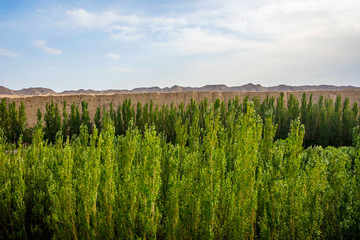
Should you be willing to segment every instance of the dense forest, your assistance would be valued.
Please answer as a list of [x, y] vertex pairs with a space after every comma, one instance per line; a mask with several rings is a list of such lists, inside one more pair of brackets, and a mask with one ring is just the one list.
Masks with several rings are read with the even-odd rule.
[[154, 106], [152, 102], [143, 106], [139, 103], [134, 106], [129, 99], [119, 104], [118, 108], [103, 109], [99, 106], [94, 119], [90, 119], [87, 102], [82, 102], [81, 106], [71, 105], [71, 112], [67, 113], [66, 101], [60, 114], [59, 106], [53, 103], [47, 103], [45, 114], [38, 111], [38, 123], [32, 128], [26, 127], [25, 108], [2, 100], [0, 107], [0, 239], [222, 239], [358, 239], [360, 230], [360, 135], [358, 107], [357, 102], [350, 106], [348, 98], [342, 102], [340, 95], [335, 101], [321, 97], [315, 104], [310, 96], [304, 94], [300, 102], [292, 95], [285, 104], [283, 94], [278, 98], [232, 100], [227, 103], [218, 100], [213, 103], [192, 101], [189, 105]]

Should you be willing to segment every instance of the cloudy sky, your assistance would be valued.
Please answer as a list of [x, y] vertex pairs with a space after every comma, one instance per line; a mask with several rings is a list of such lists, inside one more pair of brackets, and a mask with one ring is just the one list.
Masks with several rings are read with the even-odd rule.
[[162, 0], [152, 1], [140, 0], [100, 1], [90, 0], [72, 1], [13, 0], [0, 2], [0, 85], [13, 89], [42, 86], [61, 91], [68, 89], [128, 89], [153, 86], [170, 87], [174, 85], [189, 86], [202, 86], [208, 84], [225, 84], [229, 86], [237, 86], [249, 83], [271, 86], [281, 84], [297, 85], [318, 84], [351, 85], [360, 86], [360, 0], [354, 0], [217, 0]]

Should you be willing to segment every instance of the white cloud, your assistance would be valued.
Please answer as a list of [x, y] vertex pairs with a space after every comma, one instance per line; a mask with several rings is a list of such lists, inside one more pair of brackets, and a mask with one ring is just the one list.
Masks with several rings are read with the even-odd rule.
[[121, 72], [130, 72], [131, 70], [127, 68], [125, 68], [121, 66], [113, 66], [105, 69], [109, 72], [116, 72], [114, 73]]
[[127, 41], [132, 41], [140, 38], [143, 36], [137, 26], [141, 24], [144, 19], [139, 18], [137, 15], [121, 15], [114, 12], [108, 11], [97, 14], [91, 13], [81, 8], [72, 10], [66, 12], [72, 21], [72, 25], [89, 29], [95, 29], [101, 31], [108, 32], [113, 39], [119, 39]]
[[231, 34], [224, 34], [219, 31], [207, 31], [200, 28], [184, 28], [170, 34], [170, 40], [164, 43], [160, 43], [150, 44], [150, 47], [158, 51], [163, 50], [165, 54], [189, 55], [230, 51], [247, 49], [259, 46], [257, 43], [239, 38], [235, 35]]
[[99, 13], [91, 13], [81, 8], [79, 9], [70, 10], [66, 12], [71, 20], [71, 25], [74, 26], [88, 29], [92, 29], [109, 33], [110, 37], [113, 39], [128, 41], [132, 41], [140, 39], [149, 34], [156, 32], [166, 32], [188, 24], [186, 18], [180, 17], [175, 18], [171, 17], [161, 16], [151, 17], [144, 15], [143, 17], [136, 14], [125, 15], [119, 14], [114, 11], [107, 11]]
[[62, 51], [57, 49], [48, 47], [46, 44], [47, 44], [46, 41], [42, 40], [36, 40], [38, 41], [34, 41], [33, 44], [40, 49], [47, 53], [51, 54], [55, 54], [57, 55], [62, 54]]
[[120, 15], [113, 12], [108, 11], [97, 14], [90, 13], [85, 10], [81, 8], [80, 9], [76, 9], [65, 12], [68, 14], [75, 24], [81, 27], [92, 28], [107, 28], [112, 26], [115, 24], [122, 22], [122, 23], [133, 24], [138, 24], [140, 20], [136, 15]]
[[[139, 45], [144, 51], [144, 55], [151, 54], [148, 58], [155, 56], [187, 56], [209, 54], [206, 58], [188, 58], [186, 63], [181, 63], [172, 69], [171, 74], [163, 71], [157, 71], [168, 78], [187, 79], [213, 79], [213, 83], [221, 79], [233, 79], [234, 86], [239, 79], [244, 79], [248, 82], [254, 81], [261, 82], [268, 81], [268, 85], [294, 81], [299, 83], [316, 79], [335, 79], [336, 74], [343, 74], [349, 67], [359, 63], [360, 49], [360, 0], [312, 0], [308, 1], [288, 0], [261, 0], [247, 1], [229, 0], [225, 1], [211, 0], [200, 0], [194, 7], [192, 12], [171, 11], [166, 14], [156, 15], [134, 14], [122, 15], [114, 11], [90, 13], [83, 9], [79, 9], [67, 12], [74, 26], [108, 33], [110, 38], [131, 41], [140, 39]], [[214, 58], [210, 53], [221, 53]], [[359, 70], [354, 70], [353, 74], [358, 76]], [[116, 70], [123, 71], [121, 67]]]
[[121, 57], [120, 56], [116, 54], [112, 53], [108, 53], [107, 55], [106, 53], [106, 57], [110, 58], [111, 59], [116, 61], [117, 60]]
[[18, 57], [19, 54], [15, 52], [5, 49], [0, 49], [0, 56], [13, 57]]
[[159, 27], [176, 26], [182, 26], [187, 24], [186, 18], [182, 17], [175, 17], [177, 18], [162, 16], [150, 17], [145, 15], [141, 16], [136, 14], [124, 15], [116, 13], [116, 11], [107, 11], [99, 13], [91, 13], [81, 8], [79, 9], [70, 10], [66, 12], [71, 19], [73, 24], [79, 27], [94, 28], [104, 30], [110, 30], [130, 26], [134, 29], [136, 27], [144, 28], [145, 27], [151, 27], [155, 28]]
[[359, 0], [321, 0], [305, 1], [291, 0], [243, 1], [231, 0], [219, 3], [215, 0], [203, 0], [195, 4], [193, 12], [171, 13], [155, 16], [151, 16], [134, 14], [122, 15], [113, 10], [97, 13], [91, 13], [82, 8], [66, 11], [74, 26], [107, 32], [112, 39], [130, 41], [147, 38], [147, 46], [154, 46], [174, 49], [178, 48], [178, 52], [189, 53], [193, 50], [197, 53], [220, 51], [226, 51], [236, 48], [242, 48], [255, 45], [263, 46], [264, 43], [268, 43], [270, 48], [272, 43], [288, 39], [300, 44], [307, 45], [319, 36], [329, 35], [327, 36], [341, 35], [342, 29], [348, 29], [352, 31], [360, 31], [360, 19], [358, 15], [360, 4]]
[[138, 29], [134, 27], [120, 26], [113, 26], [106, 32], [110, 32], [110, 37], [113, 39], [118, 40], [129, 41], [133, 41], [141, 38], [145, 35], [141, 33], [140, 34], [139, 29]]

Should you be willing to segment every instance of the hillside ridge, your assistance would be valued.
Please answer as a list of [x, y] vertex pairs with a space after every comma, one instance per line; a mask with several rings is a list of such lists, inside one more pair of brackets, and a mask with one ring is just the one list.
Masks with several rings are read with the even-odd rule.
[[62, 92], [56, 92], [51, 89], [47, 88], [40, 87], [26, 88], [19, 90], [14, 90], [7, 88], [3, 86], [0, 86], [0, 95], [14, 95], [27, 96], [50, 95], [59, 95], [82, 94], [103, 94], [126, 93], [165, 92], [212, 92], [216, 91], [225, 92], [255, 92], [278, 91], [284, 92], [291, 91], [326, 91], [337, 90], [356, 89], [360, 89], [360, 87], [348, 86], [322, 85], [308, 85], [296, 86], [286, 85], [282, 84], [277, 86], [265, 87], [259, 84], [250, 83], [240, 86], [235, 86], [229, 87], [224, 84], [212, 85], [207, 85], [200, 87], [184, 87], [176, 85], [171, 87], [167, 87], [161, 88], [156, 86], [154, 87], [149, 87], [135, 88], [131, 90], [121, 89], [95, 90], [92, 89], [66, 90]]

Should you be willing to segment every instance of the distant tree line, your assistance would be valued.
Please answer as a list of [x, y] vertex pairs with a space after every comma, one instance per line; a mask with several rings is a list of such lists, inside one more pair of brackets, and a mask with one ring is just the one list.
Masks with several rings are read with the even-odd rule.
[[[358, 102], [350, 106], [349, 97], [342, 101], [340, 94], [335, 101], [320, 96], [318, 102], [313, 102], [313, 95], [303, 94], [300, 102], [294, 95], [290, 95], [288, 101], [284, 101], [284, 92], [277, 98], [268, 96], [262, 101], [258, 98], [250, 99], [246, 96], [241, 102], [237, 97], [226, 103], [218, 99], [213, 103], [215, 111], [219, 111], [222, 124], [225, 128], [229, 108], [234, 108], [236, 113], [235, 118], [239, 117], [247, 112], [248, 102], [252, 102], [255, 111], [265, 122], [266, 116], [270, 116], [273, 123], [277, 125], [275, 139], [285, 139], [289, 133], [291, 121], [300, 117], [300, 121], [305, 127], [304, 147], [319, 145], [324, 147], [329, 146], [351, 146], [353, 139], [353, 128], [359, 125], [360, 119]], [[53, 143], [56, 138], [56, 134], [61, 130], [64, 141], [68, 138], [72, 139], [79, 134], [81, 125], [85, 125], [90, 134], [95, 127], [101, 131], [105, 114], [114, 122], [116, 135], [124, 135], [130, 125], [135, 125], [143, 134], [146, 126], [154, 126], [156, 131], [165, 135], [168, 142], [174, 143], [177, 137], [175, 124], [178, 120], [187, 125], [187, 133], [189, 133], [192, 124], [192, 120], [195, 109], [199, 106], [199, 129], [205, 128], [204, 117], [205, 111], [209, 106], [209, 101], [205, 99], [198, 103], [192, 100], [186, 107], [183, 103], [178, 106], [172, 105], [156, 105], [151, 101], [143, 105], [138, 101], [136, 105], [132, 104], [131, 99], [127, 99], [115, 109], [112, 102], [109, 109], [98, 107], [93, 119], [91, 120], [87, 102], [82, 101], [80, 107], [72, 103], [70, 113], [67, 112], [67, 101], [63, 103], [61, 114], [58, 104], [51, 102], [46, 104], [46, 110], [43, 114], [38, 108], [37, 123], [44, 126], [45, 139]], [[24, 142], [31, 142], [32, 136], [32, 128], [26, 128], [25, 108], [23, 102], [18, 109], [14, 102], [8, 103], [2, 98], [0, 109], [0, 125], [8, 142], [16, 143], [22, 134]]]

